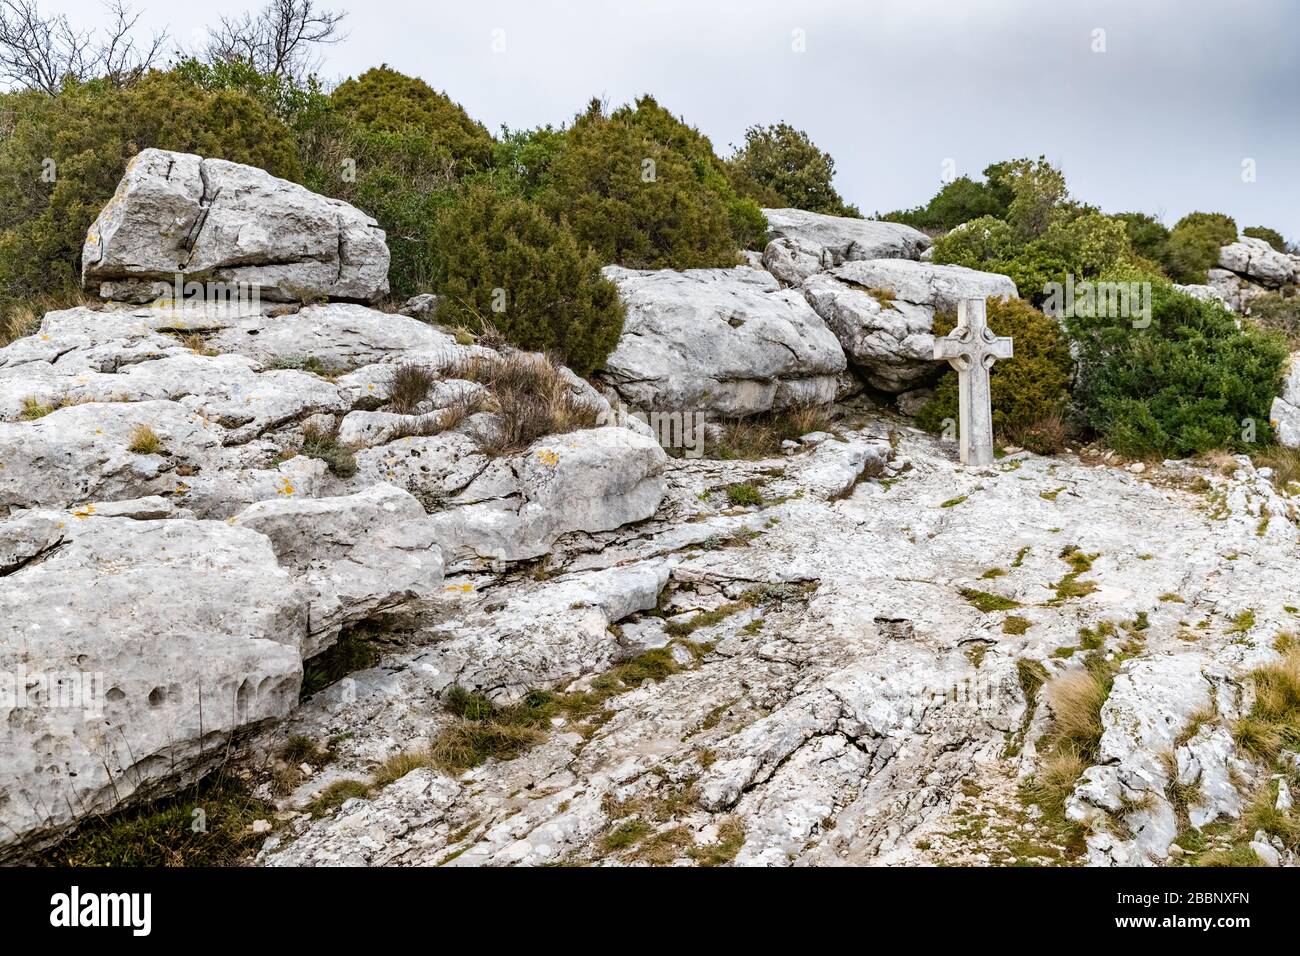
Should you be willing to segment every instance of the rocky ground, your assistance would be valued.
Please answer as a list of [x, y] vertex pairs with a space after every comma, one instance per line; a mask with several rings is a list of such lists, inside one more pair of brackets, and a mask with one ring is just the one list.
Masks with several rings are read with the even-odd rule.
[[[1014, 453], [986, 471], [962, 468], [951, 448], [888, 417], [861, 412], [832, 435], [813, 436], [792, 455], [763, 461], [675, 460], [667, 468], [669, 495], [653, 520], [605, 534], [569, 536], [542, 567], [500, 578], [448, 577], [445, 592], [378, 664], [310, 698], [262, 749], [272, 750], [293, 734], [336, 743], [333, 761], [298, 784], [259, 860], [270, 865], [354, 863], [415, 865], [726, 862], [739, 864], [1167, 862], [1179, 830], [1164, 754], [1192, 770], [1190, 812], [1205, 829], [1237, 816], [1261, 774], [1235, 752], [1225, 727], [1244, 711], [1245, 673], [1275, 656], [1275, 638], [1298, 622], [1289, 598], [1297, 537], [1291, 507], [1244, 458], [1217, 469], [1170, 464], [1135, 473], [1104, 463]], [[340, 780], [364, 780], [393, 755], [435, 746], [455, 721], [438, 702], [452, 684], [475, 688], [505, 703], [530, 688], [589, 689], [611, 668], [616, 684], [596, 716], [556, 715], [531, 750], [457, 774], [418, 764], [395, 782], [326, 810], [311, 801]], [[1050, 720], [1050, 706], [1025, 699], [1021, 662], [1042, 661], [1048, 677], [1077, 667], [1081, 629], [1117, 624], [1101, 652], [1123, 661], [1106, 707], [1099, 765], [1086, 770], [1070, 810], [1085, 823], [1071, 834], [1025, 799], [1022, 786], [1039, 767], [1035, 744]], [[619, 683], [618, 659], [663, 646], [672, 664], [647, 680]], [[725, 490], [741, 484], [758, 489], [764, 504], [734, 507]], [[1180, 738], [1194, 712], [1214, 708], [1191, 739]], [[1077, 547], [1091, 559], [1083, 574], [1067, 558]]]
[[[0, 860], [54, 850], [75, 863], [175, 840], [113, 829], [219, 780], [253, 792], [237, 814], [211, 805], [231, 862], [414, 864], [1167, 863], [1218, 851], [1234, 859], [1292, 864], [1300, 833], [1289, 807], [1300, 764], [1300, 662], [1295, 647], [1296, 505], [1245, 457], [1198, 463], [1125, 463], [1085, 450], [1048, 459], [1013, 450], [987, 470], [956, 465], [956, 450], [864, 398], [864, 389], [906, 414], [932, 394], [935, 317], [966, 297], [1016, 296], [1008, 277], [927, 262], [929, 238], [903, 225], [771, 208], [772, 241], [733, 269], [605, 270], [627, 309], [622, 338], [598, 377], [587, 382], [547, 357], [437, 323], [437, 295], [416, 296], [398, 314], [361, 303], [385, 301], [388, 254], [382, 231], [362, 212], [246, 166], [146, 149], [87, 235], [84, 282], [103, 299], [47, 313], [36, 332], [0, 350]], [[1248, 243], [1225, 259], [1240, 275], [1282, 282], [1295, 268]], [[1298, 362], [1273, 410], [1283, 440], [1300, 428]], [[170, 295], [187, 271], [239, 296]]]

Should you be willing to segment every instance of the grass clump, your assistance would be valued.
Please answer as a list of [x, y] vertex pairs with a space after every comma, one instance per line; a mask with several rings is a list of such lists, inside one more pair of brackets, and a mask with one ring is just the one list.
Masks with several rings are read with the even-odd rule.
[[498, 427], [486, 447], [491, 454], [502, 455], [524, 450], [541, 437], [594, 427], [598, 422], [599, 410], [576, 393], [571, 380], [562, 374], [557, 363], [547, 356], [521, 352], [509, 352], [495, 357], [471, 356], [460, 361], [447, 373], [451, 377], [476, 382], [484, 386], [491, 396]]
[[728, 501], [732, 506], [741, 507], [762, 506], [765, 500], [760, 490], [753, 483], [738, 483], [727, 486], [726, 490]]
[[304, 429], [298, 454], [324, 461], [331, 473], [340, 478], [347, 478], [356, 473], [357, 465], [353, 449], [338, 442], [338, 428], [327, 430], [320, 429], [313, 425], [308, 425]]
[[700, 867], [712, 867], [724, 865], [732, 861], [743, 846], [745, 838], [745, 831], [740, 821], [734, 817], [729, 817], [718, 827], [718, 839], [715, 843], [694, 848], [688, 854]]
[[158, 454], [162, 449], [162, 440], [148, 425], [140, 424], [132, 431], [127, 449], [134, 454], [147, 455]]
[[436, 380], [434, 373], [426, 367], [410, 363], [405, 363], [398, 366], [392, 373], [389, 384], [389, 400], [392, 412], [399, 414], [414, 414], [418, 412], [420, 403], [426, 400]]
[[721, 436], [707, 450], [711, 457], [726, 460], [750, 460], [772, 457], [782, 453], [782, 443], [815, 432], [830, 432], [834, 426], [828, 408], [822, 405], [801, 404], [770, 414], [726, 421], [721, 423]]
[[351, 799], [369, 799], [373, 793], [372, 785], [364, 781], [352, 779], [344, 779], [333, 782], [321, 791], [307, 808], [313, 817], [320, 817]]
[[59, 867], [103, 866], [126, 867], [242, 866], [261, 846], [266, 834], [253, 834], [250, 824], [259, 819], [273, 819], [275, 807], [253, 796], [246, 783], [223, 769], [181, 794], [85, 821], [66, 839], [40, 856], [40, 862]]
[[1235, 723], [1233, 733], [1238, 746], [1269, 762], [1276, 760], [1283, 749], [1293, 750], [1300, 749], [1300, 650], [1292, 649], [1278, 662], [1255, 669], [1250, 676], [1254, 684], [1255, 700], [1250, 712]]
[[33, 421], [49, 415], [59, 407], [58, 403], [45, 403], [34, 397], [30, 396], [22, 400], [19, 418], [24, 421]]
[[1003, 633], [1014, 635], [1023, 635], [1032, 625], [1028, 619], [1021, 616], [1013, 615], [1009, 615], [1004, 619], [1002, 629]]
[[952, 508], [966, 501], [968, 497], [967, 495], [961, 495], [947, 500], [940, 504], [939, 508]]
[[1016, 608], [1021, 606], [1019, 602], [1003, 596], [972, 588], [963, 588], [959, 592], [964, 599], [973, 606], [985, 613]]
[[1229, 627], [1224, 632], [1231, 635], [1244, 634], [1251, 630], [1255, 626], [1256, 620], [1256, 612], [1252, 609], [1245, 609], [1234, 617]]

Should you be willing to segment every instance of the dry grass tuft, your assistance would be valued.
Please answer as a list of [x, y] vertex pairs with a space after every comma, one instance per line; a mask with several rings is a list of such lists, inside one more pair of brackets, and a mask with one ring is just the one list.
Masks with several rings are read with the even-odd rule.
[[1300, 749], [1300, 649], [1289, 650], [1280, 662], [1258, 668], [1251, 674], [1255, 689], [1255, 702], [1249, 714], [1239, 719], [1234, 726], [1234, 736], [1239, 746], [1269, 761], [1276, 760], [1283, 749]]
[[398, 366], [392, 373], [389, 388], [389, 398], [392, 411], [399, 414], [417, 414], [420, 403], [426, 400], [436, 380], [434, 373], [424, 366], [406, 363]]
[[135, 454], [150, 455], [159, 453], [162, 448], [162, 439], [147, 425], [141, 424], [136, 427], [131, 434], [127, 450]]
[[1059, 413], [1052, 413], [1034, 421], [1011, 426], [1005, 429], [1004, 441], [1041, 455], [1057, 455], [1068, 446], [1071, 440], [1072, 432], [1063, 416]]
[[446, 373], [448, 377], [476, 382], [484, 386], [492, 397], [500, 424], [499, 431], [486, 448], [490, 453], [499, 455], [521, 451], [543, 436], [594, 427], [598, 423], [599, 410], [575, 395], [569, 380], [563, 376], [552, 357], [520, 352], [510, 352], [495, 358], [472, 356], [460, 361]]
[[1110, 691], [1113, 676], [1099, 668], [1085, 668], [1065, 672], [1047, 684], [1045, 690], [1053, 716], [1053, 735], [1064, 744], [1073, 747], [1082, 758], [1094, 759], [1104, 729], [1101, 718], [1101, 709]]
[[834, 429], [833, 420], [826, 405], [804, 404], [790, 407], [784, 411], [767, 415], [731, 420], [722, 423], [722, 434], [715, 446], [708, 450], [711, 457], [727, 460], [734, 459], [761, 459], [781, 454], [783, 441], [796, 439], [809, 433], [830, 431]]

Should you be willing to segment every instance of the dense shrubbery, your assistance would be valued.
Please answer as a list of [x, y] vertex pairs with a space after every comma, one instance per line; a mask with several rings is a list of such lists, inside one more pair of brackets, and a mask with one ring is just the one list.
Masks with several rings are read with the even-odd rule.
[[1007, 201], [1003, 218], [989, 213], [959, 226], [935, 242], [934, 261], [1006, 274], [1014, 280], [1022, 298], [1037, 303], [1045, 299], [1047, 282], [1064, 283], [1067, 273], [1082, 281], [1133, 257], [1125, 222], [1069, 200], [1063, 175], [1043, 159], [1037, 161], [1020, 160], [989, 167], [990, 181]]
[[614, 120], [625, 120], [656, 142], [666, 145], [686, 159], [700, 183], [719, 197], [727, 211], [733, 242], [741, 249], [762, 249], [766, 239], [767, 223], [756, 200], [737, 192], [730, 168], [714, 151], [709, 139], [661, 106], [647, 94], [636, 101], [635, 108], [624, 106], [612, 114]]
[[601, 261], [592, 251], [581, 249], [571, 232], [528, 201], [481, 184], [466, 188], [439, 221], [433, 243], [440, 251], [440, 272], [436, 286], [449, 297], [438, 318], [482, 332], [488, 325], [522, 348], [556, 353], [577, 374], [586, 375], [600, 367], [617, 342], [622, 329], [623, 311], [614, 286], [600, 275]]
[[1236, 223], [1231, 217], [1216, 213], [1193, 212], [1179, 220], [1169, 234], [1161, 262], [1167, 274], [1177, 283], [1203, 284], [1207, 279], [1206, 271], [1217, 263], [1220, 247], [1236, 241], [1238, 233]]
[[990, 165], [983, 172], [985, 179], [982, 183], [963, 176], [945, 184], [927, 205], [886, 214], [883, 219], [904, 223], [923, 230], [942, 231], [950, 230], [963, 223], [986, 216], [1005, 220], [1013, 195], [1008, 177], [1013, 164], [1004, 162]]
[[606, 263], [617, 263], [636, 268], [683, 268], [729, 266], [739, 261], [731, 215], [725, 198], [703, 181], [689, 155], [653, 135], [652, 128], [664, 121], [656, 102], [644, 97], [634, 110], [626, 108], [608, 116], [596, 100], [567, 129], [564, 145], [550, 157], [545, 186], [535, 196], [555, 221], [566, 220], [581, 243], [593, 247]]
[[0, 140], [0, 304], [58, 293], [76, 285], [83, 242], [90, 225], [116, 189], [129, 159], [142, 149], [152, 147], [190, 152], [259, 166], [287, 179], [300, 180], [302, 172], [291, 131], [247, 94], [229, 89], [204, 90], [173, 73], [153, 72], [125, 90], [100, 81], [68, 86], [56, 98], [32, 91], [3, 95], [7, 132]]
[[845, 203], [833, 186], [834, 159], [814, 144], [806, 133], [784, 122], [769, 126], [753, 126], [746, 131], [744, 145], [736, 151], [729, 163], [733, 180], [742, 193], [768, 208], [797, 208], [830, 215], [860, 217], [860, 211]]
[[[990, 377], [995, 430], [1001, 434], [1025, 432], [1045, 421], [1065, 413], [1072, 364], [1067, 341], [1056, 321], [1022, 300], [988, 300], [988, 323], [994, 334], [1014, 337], [1014, 357], [994, 364]], [[930, 431], [940, 431], [944, 419], [958, 419], [957, 375], [950, 370], [945, 372], [935, 389], [934, 397], [918, 412], [917, 423]], [[947, 335], [956, 326], [956, 315], [941, 312], [934, 319], [934, 335]]]
[[1219, 448], [1241, 448], [1251, 442], [1270, 443], [1269, 408], [1278, 391], [1287, 350], [1280, 337], [1248, 326], [1239, 329], [1233, 315], [1217, 303], [1201, 302], [1160, 282], [1154, 286], [1150, 327], [1134, 328], [1131, 318], [1072, 318], [1066, 323], [1078, 355], [1079, 371], [1073, 398], [1084, 423], [1123, 454], [1181, 457]]
[[1252, 321], [1262, 328], [1277, 332], [1285, 338], [1290, 348], [1294, 350], [1300, 349], [1300, 294], [1287, 294], [1283, 291], [1260, 294], [1250, 299], [1248, 309]]

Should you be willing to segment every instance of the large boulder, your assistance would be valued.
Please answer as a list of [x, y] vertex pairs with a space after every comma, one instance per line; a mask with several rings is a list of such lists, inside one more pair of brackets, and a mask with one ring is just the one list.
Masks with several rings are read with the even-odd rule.
[[741, 417], [796, 405], [833, 401], [846, 362], [838, 341], [797, 290], [783, 289], [769, 273], [752, 268], [640, 271], [610, 266], [603, 273], [616, 284], [627, 311], [623, 334], [600, 378], [634, 409], [705, 412], [724, 417]]
[[449, 569], [458, 570], [500, 561], [526, 560], [546, 553], [560, 536], [572, 531], [601, 532], [646, 519], [655, 513], [667, 489], [663, 473], [667, 455], [655, 440], [626, 428], [609, 426], [540, 439], [519, 455], [492, 460], [432, 518]]
[[1276, 251], [1266, 240], [1250, 237], [1241, 237], [1235, 242], [1221, 247], [1219, 251], [1218, 267], [1270, 288], [1275, 288], [1300, 280], [1300, 257]]
[[827, 215], [789, 208], [763, 210], [768, 222], [771, 239], [763, 254], [763, 266], [788, 285], [796, 285], [814, 273], [830, 269], [849, 261], [889, 258], [918, 259], [932, 242], [924, 233], [904, 224]]
[[231, 735], [258, 722], [285, 716], [297, 702], [302, 671], [299, 650], [307, 629], [307, 593], [279, 565], [266, 536], [221, 522], [73, 516], [62, 512], [34, 511], [0, 523], [0, 841], [0, 854], [54, 837], [81, 818], [170, 792], [224, 758]]
[[272, 300], [293, 301], [324, 297], [372, 302], [387, 293], [389, 256], [384, 233], [374, 220], [344, 201], [324, 197], [254, 167], [172, 151], [146, 149], [132, 159], [116, 192], [90, 228], [83, 249], [82, 281], [89, 287], [98, 285], [103, 297], [147, 301], [158, 297], [157, 282], [168, 286], [177, 280], [246, 285], [248, 293]]
[[941, 265], [902, 259], [851, 261], [826, 272], [810, 275], [800, 286], [812, 307], [836, 335], [849, 358], [872, 386], [894, 394], [910, 390], [936, 375], [941, 368], [934, 360], [933, 318], [937, 311], [954, 311], [960, 298], [1017, 297], [1016, 285], [1009, 277], [953, 265]]
[[342, 628], [419, 599], [434, 596], [442, 582], [442, 555], [435, 542], [434, 525], [413, 495], [387, 484], [377, 484], [351, 496], [265, 500], [254, 503], [236, 519], [235, 524], [266, 534], [281, 564], [302, 579], [309, 591], [310, 611], [302, 657], [312, 657], [332, 644]]
[[1281, 394], [1272, 402], [1270, 417], [1277, 441], [1282, 445], [1293, 448], [1300, 448], [1300, 352], [1294, 352], [1291, 356], [1287, 373]]

